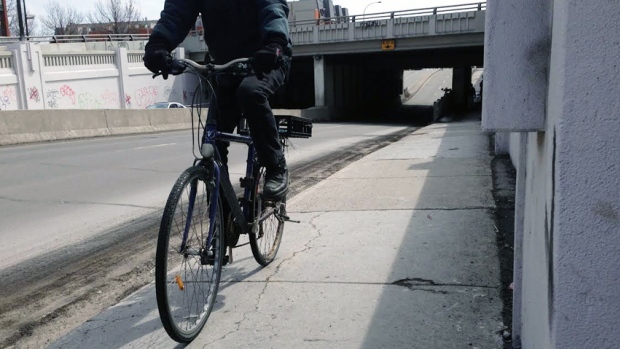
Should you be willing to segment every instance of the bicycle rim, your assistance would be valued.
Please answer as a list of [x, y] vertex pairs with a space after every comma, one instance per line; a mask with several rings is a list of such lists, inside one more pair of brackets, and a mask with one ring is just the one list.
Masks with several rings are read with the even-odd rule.
[[222, 222], [221, 204], [217, 202], [213, 233], [211, 244], [207, 246], [210, 220], [209, 214], [212, 203], [211, 190], [208, 186], [207, 172], [203, 167], [197, 166], [188, 169], [179, 177], [170, 194], [164, 212], [160, 228], [156, 257], [156, 289], [158, 308], [163, 326], [172, 339], [178, 342], [186, 343], [192, 341], [199, 333], [205, 324], [212, 310], [219, 286], [224, 252], [224, 245], [221, 238]]
[[255, 260], [261, 265], [266, 266], [274, 260], [280, 246], [283, 234], [284, 222], [282, 218], [284, 214], [286, 198], [276, 207], [269, 205], [262, 201], [262, 196], [265, 178], [265, 168], [261, 166], [255, 175], [255, 184], [253, 197], [254, 217], [260, 217], [270, 210], [275, 211], [259, 224], [258, 232], [249, 234], [251, 248]]

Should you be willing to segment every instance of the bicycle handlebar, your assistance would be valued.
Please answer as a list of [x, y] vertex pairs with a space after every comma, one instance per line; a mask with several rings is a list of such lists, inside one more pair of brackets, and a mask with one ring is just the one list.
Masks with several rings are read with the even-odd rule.
[[[185, 71], [187, 67], [192, 67], [198, 72], [207, 74], [225, 71], [239, 66], [241, 64], [247, 63], [251, 63], [252, 59], [250, 58], [238, 58], [221, 65], [218, 65], [209, 63], [205, 65], [202, 65], [192, 60], [188, 59], [172, 59], [169, 64], [169, 70], [166, 74], [176, 75], [180, 75]], [[164, 73], [165, 72], [160, 72], [153, 75], [155, 77]]]

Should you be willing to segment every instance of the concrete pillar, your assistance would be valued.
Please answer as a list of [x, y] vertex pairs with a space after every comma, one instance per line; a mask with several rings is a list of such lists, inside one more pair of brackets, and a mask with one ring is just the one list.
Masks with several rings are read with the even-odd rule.
[[314, 56], [314, 76], [315, 98], [315, 106], [318, 107], [326, 106], [326, 99], [325, 95], [326, 93], [325, 70], [325, 61], [324, 56]]
[[509, 153], [509, 146], [510, 134], [506, 132], [497, 132], [495, 135], [495, 150], [494, 148], [495, 155], [504, 155]]
[[510, 1], [487, 1], [485, 33], [484, 68], [484, 81], [482, 121], [484, 131], [535, 131], [542, 130], [545, 124], [547, 85], [549, 61], [550, 29], [551, 23], [550, 0], [523, 0], [518, 3]]
[[523, 284], [523, 248], [525, 217], [525, 199], [527, 190], [526, 186], [527, 170], [527, 143], [528, 133], [521, 132], [510, 135], [510, 143], [514, 138], [515, 142], [516, 154], [511, 154], [517, 173], [516, 179], [514, 227], [514, 245], [513, 286], [512, 340], [515, 348], [520, 348], [522, 341], [522, 312], [523, 294], [522, 290]]
[[[337, 77], [335, 73], [336, 69], [335, 65], [324, 62], [324, 70], [325, 92], [325, 105], [331, 108], [336, 105], [336, 81]], [[322, 59], [325, 60], [325, 58]]]
[[579, 0], [553, 1], [553, 33], [549, 68], [548, 119], [557, 120], [553, 126], [547, 128], [553, 149], [552, 168], [554, 183], [553, 220], [551, 224], [553, 273], [552, 336], [555, 348], [617, 348], [620, 341], [620, 146], [620, 86], [617, 82], [620, 78], [620, 28], [618, 24], [620, 10], [619, 1]]
[[123, 47], [115, 48], [117, 68], [119, 72], [119, 95], [120, 105], [121, 109], [128, 109], [127, 101], [125, 97], [128, 91], [129, 75], [129, 66], [127, 54], [127, 49]]
[[[173, 91], [175, 91], [176, 95], [172, 95], [169, 97], [171, 101], [183, 101], [183, 90], [187, 91], [195, 85], [189, 78], [193, 75], [187, 74], [182, 74], [175, 77], [173, 85]], [[187, 58], [185, 48], [181, 47], [177, 47], [175, 51], [175, 58], [180, 59]]]
[[15, 43], [7, 47], [13, 54], [13, 68], [17, 78], [16, 92], [19, 106], [19, 109], [23, 109], [36, 110], [45, 109], [45, 89], [42, 70], [44, 69], [40, 47], [32, 43]]
[[469, 98], [471, 94], [471, 83], [472, 71], [471, 67], [458, 67], [453, 69], [453, 78], [452, 83], [454, 110], [457, 112], [463, 112], [467, 111]]

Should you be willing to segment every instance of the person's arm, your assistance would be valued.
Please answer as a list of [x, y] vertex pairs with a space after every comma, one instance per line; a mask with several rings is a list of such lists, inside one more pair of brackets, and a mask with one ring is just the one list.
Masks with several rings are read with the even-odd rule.
[[170, 51], [174, 50], [186, 37], [190, 30], [195, 24], [199, 11], [199, 0], [165, 0], [164, 8], [161, 13], [161, 17], [155, 26], [148, 42], [153, 43], [164, 44], [166, 49]]
[[276, 43], [284, 47], [288, 46], [289, 36], [289, 30], [288, 19], [289, 9], [286, 0], [255, 0], [258, 7], [262, 41], [263, 45], [267, 45], [272, 43]]

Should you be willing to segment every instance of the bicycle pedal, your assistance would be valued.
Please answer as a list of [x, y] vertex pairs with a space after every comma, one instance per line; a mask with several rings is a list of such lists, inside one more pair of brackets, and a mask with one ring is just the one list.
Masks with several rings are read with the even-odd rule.
[[228, 255], [227, 255], [223, 257], [223, 262], [222, 266], [225, 266], [230, 263], [229, 262], [230, 259]]
[[283, 215], [281, 216], [283, 220], [288, 222], [295, 223], [301, 223], [301, 221], [296, 220], [292, 220], [289, 216], [285, 215]]

